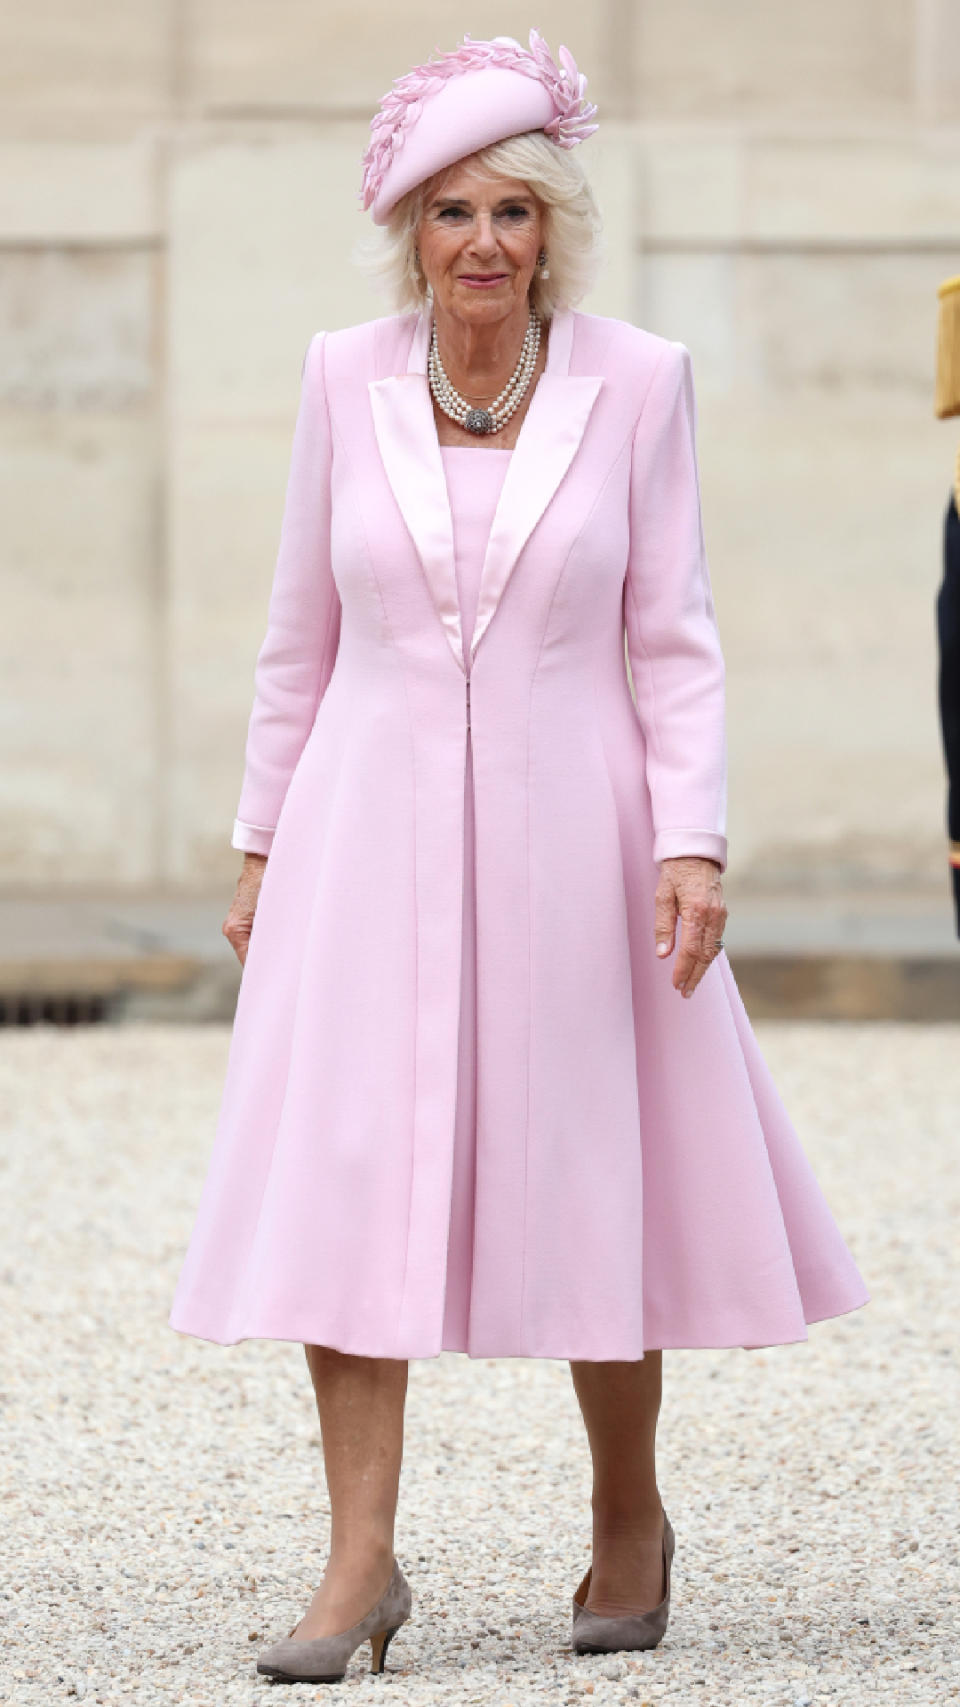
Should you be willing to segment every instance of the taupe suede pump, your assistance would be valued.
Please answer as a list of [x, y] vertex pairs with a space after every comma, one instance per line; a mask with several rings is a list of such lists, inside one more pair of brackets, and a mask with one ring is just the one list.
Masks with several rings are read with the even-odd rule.
[[344, 1677], [348, 1661], [358, 1646], [369, 1637], [371, 1644], [371, 1672], [383, 1673], [389, 1642], [410, 1615], [412, 1596], [410, 1587], [395, 1558], [390, 1582], [379, 1601], [363, 1618], [345, 1631], [307, 1641], [292, 1641], [295, 1625], [289, 1636], [263, 1652], [257, 1660], [257, 1671], [278, 1680], [293, 1682], [338, 1682]]
[[646, 1613], [615, 1616], [603, 1616], [590, 1611], [585, 1605], [592, 1573], [591, 1565], [573, 1596], [573, 1625], [572, 1646], [576, 1653], [596, 1653], [632, 1649], [652, 1649], [660, 1643], [666, 1631], [670, 1607], [670, 1581], [675, 1539], [669, 1520], [664, 1512], [662, 1540], [664, 1597], [656, 1608]]

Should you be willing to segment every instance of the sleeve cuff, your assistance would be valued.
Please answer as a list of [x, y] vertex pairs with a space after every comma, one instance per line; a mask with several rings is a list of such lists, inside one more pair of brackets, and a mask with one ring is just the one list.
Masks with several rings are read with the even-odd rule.
[[685, 857], [699, 857], [714, 860], [722, 871], [726, 870], [727, 858], [727, 838], [717, 833], [698, 830], [671, 829], [658, 832], [654, 838], [653, 857], [655, 862], [659, 863], [666, 859]]
[[273, 829], [252, 825], [237, 818], [234, 823], [230, 845], [238, 850], [265, 855], [269, 855], [275, 833]]

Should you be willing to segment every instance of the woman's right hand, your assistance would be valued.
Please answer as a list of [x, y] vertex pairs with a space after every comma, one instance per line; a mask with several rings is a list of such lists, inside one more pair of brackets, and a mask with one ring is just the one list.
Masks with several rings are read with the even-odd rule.
[[222, 933], [230, 943], [242, 966], [245, 962], [261, 884], [268, 856], [246, 852], [244, 858], [244, 863], [227, 916], [222, 925]]

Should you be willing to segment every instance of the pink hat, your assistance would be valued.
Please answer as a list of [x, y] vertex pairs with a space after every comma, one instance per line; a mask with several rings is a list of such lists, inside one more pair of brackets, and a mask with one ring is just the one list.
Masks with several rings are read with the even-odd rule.
[[371, 140], [363, 156], [362, 203], [377, 224], [385, 224], [393, 207], [407, 191], [444, 167], [492, 143], [531, 130], [542, 130], [560, 147], [571, 148], [599, 128], [590, 121], [598, 109], [584, 98], [586, 81], [566, 47], [559, 47], [560, 66], [554, 61], [537, 29], [530, 29], [529, 52], [510, 36], [498, 36], [489, 41], [473, 41], [468, 35], [457, 49], [414, 69], [395, 81], [371, 122]]

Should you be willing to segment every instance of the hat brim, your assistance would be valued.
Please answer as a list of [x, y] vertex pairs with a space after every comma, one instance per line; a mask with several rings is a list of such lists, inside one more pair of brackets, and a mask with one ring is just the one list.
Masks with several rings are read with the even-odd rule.
[[509, 136], [544, 128], [557, 114], [550, 92], [535, 78], [508, 68], [489, 66], [447, 78], [440, 89], [426, 98], [414, 123], [406, 127], [369, 211], [375, 224], [386, 224], [395, 206], [407, 192], [447, 166]]

